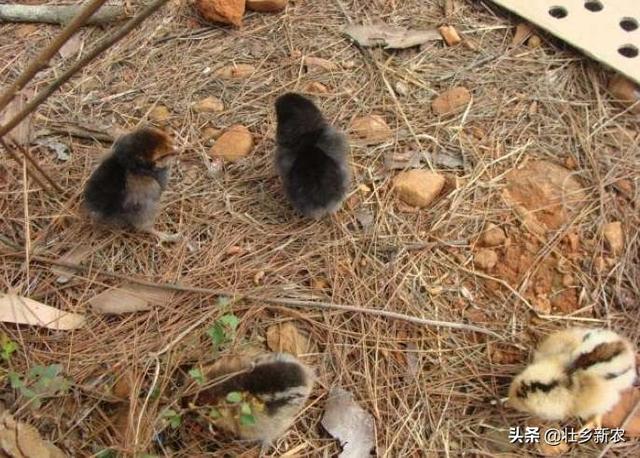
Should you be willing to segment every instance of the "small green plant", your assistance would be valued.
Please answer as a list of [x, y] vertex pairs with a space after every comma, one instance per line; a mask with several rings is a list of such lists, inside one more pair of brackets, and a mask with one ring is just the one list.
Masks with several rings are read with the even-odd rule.
[[182, 423], [182, 415], [174, 410], [172, 409], [167, 409], [163, 412], [162, 417], [167, 420], [169, 424], [172, 429], [177, 429]]
[[46, 366], [38, 365], [32, 367], [26, 376], [22, 378], [15, 372], [9, 372], [8, 376], [12, 388], [18, 390], [21, 395], [28, 399], [32, 407], [36, 409], [40, 408], [44, 399], [60, 395], [67, 393], [71, 385], [70, 381], [61, 375], [62, 370], [62, 366], [58, 364], [55, 364]]
[[225, 344], [231, 341], [235, 338], [235, 333], [240, 321], [234, 314], [225, 314], [215, 321], [211, 327], [207, 329], [206, 333], [211, 339], [215, 351], [217, 351]]
[[205, 377], [201, 370], [198, 368], [192, 368], [192, 369], [188, 371], [188, 373], [191, 377], [197, 384], [201, 385], [205, 383]]
[[226, 397], [226, 401], [231, 404], [237, 405], [239, 408], [239, 420], [241, 425], [246, 426], [254, 425], [256, 422], [254, 414], [250, 403], [245, 400], [243, 394], [237, 391], [233, 391], [228, 393]]
[[252, 410], [251, 405], [247, 402], [242, 402], [240, 409], [240, 423], [245, 426], [250, 426], [255, 424], [256, 420]]
[[16, 343], [10, 339], [4, 334], [0, 334], [0, 357], [5, 361], [10, 362], [12, 355], [18, 348]]
[[241, 393], [236, 391], [233, 391], [228, 393], [226, 397], [226, 401], [233, 404], [237, 404], [243, 400], [243, 397]]
[[117, 458], [117, 453], [114, 449], [108, 448], [107, 449], [103, 449], [98, 452], [95, 454], [95, 458]]

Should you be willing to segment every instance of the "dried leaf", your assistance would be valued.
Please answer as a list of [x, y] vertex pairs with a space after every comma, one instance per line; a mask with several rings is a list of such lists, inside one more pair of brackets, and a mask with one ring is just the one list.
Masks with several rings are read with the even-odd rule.
[[19, 457], [37, 457], [64, 458], [65, 454], [57, 447], [51, 443], [42, 439], [37, 429], [29, 424], [15, 421], [12, 415], [5, 411], [0, 414], [0, 449], [3, 456]]
[[309, 67], [319, 68], [328, 71], [334, 71], [338, 69], [338, 65], [326, 59], [317, 57], [309, 56], [304, 56], [304, 64]]
[[126, 369], [120, 376], [114, 384], [112, 388], [112, 392], [114, 396], [124, 399], [128, 399], [132, 393], [135, 383], [135, 379], [133, 371], [130, 369]]
[[[82, 244], [74, 247], [64, 255], [58, 259], [60, 261], [74, 264], [78, 264], [89, 256], [93, 252], [95, 248], [86, 244]], [[58, 275], [56, 281], [63, 284], [68, 282], [73, 276], [75, 272], [74, 270], [61, 266], [55, 266], [51, 269], [54, 274]]]
[[342, 31], [360, 45], [366, 47], [382, 46], [386, 49], [402, 49], [420, 45], [429, 41], [443, 40], [441, 34], [435, 29], [415, 30], [383, 24], [377, 24], [373, 25], [349, 25]]
[[420, 368], [420, 361], [418, 355], [419, 350], [415, 343], [409, 342], [406, 346], [406, 351], [405, 355], [407, 367], [407, 374], [411, 380], [415, 380], [417, 378]]
[[[29, 97], [33, 95], [33, 91], [29, 90], [21, 90], [12, 100], [5, 109], [0, 112], [0, 125], [4, 125], [23, 109]], [[31, 135], [31, 126], [33, 114], [30, 114], [9, 132], [8, 137], [20, 145], [27, 145], [30, 143]]]
[[83, 41], [82, 37], [80, 33], [74, 35], [68, 40], [64, 44], [58, 51], [62, 58], [65, 59], [75, 56], [79, 51], [83, 45]]
[[388, 170], [400, 170], [410, 168], [419, 168], [421, 163], [421, 153], [415, 150], [409, 150], [404, 152], [396, 152], [390, 151], [384, 155], [384, 160], [385, 168]]
[[24, 38], [32, 34], [37, 31], [38, 31], [38, 27], [34, 24], [26, 24], [18, 27], [15, 31], [15, 35], [19, 38]]
[[[621, 428], [625, 419], [640, 400], [640, 389], [636, 388], [630, 388], [622, 393], [621, 399], [614, 407], [614, 408], [603, 417], [603, 427], [608, 428]], [[640, 437], [640, 410], [630, 419], [625, 428], [625, 437]]]
[[373, 224], [375, 219], [373, 214], [371, 211], [364, 209], [360, 209], [355, 212], [355, 216], [362, 229], [366, 229], [370, 228]]
[[85, 325], [85, 318], [83, 315], [62, 311], [28, 298], [11, 294], [0, 295], [0, 321], [12, 323], [34, 325], [56, 330], [68, 330], [80, 328]]
[[68, 161], [70, 158], [70, 147], [62, 143], [48, 138], [40, 139], [35, 142], [36, 144], [47, 148], [55, 152], [58, 160], [64, 161]]
[[443, 92], [432, 101], [432, 110], [438, 115], [445, 115], [457, 113], [465, 110], [471, 98], [471, 94], [467, 88], [461, 86], [457, 86]]
[[343, 449], [338, 457], [345, 458], [360, 458], [369, 457], [371, 451], [375, 444], [374, 439], [374, 421], [372, 416], [355, 402], [351, 393], [338, 387], [333, 387], [329, 394], [324, 415], [321, 422], [323, 427], [334, 437], [340, 441]]
[[[455, 169], [463, 168], [464, 163], [463, 160], [462, 155], [451, 152], [443, 151], [439, 152], [435, 155], [435, 159], [431, 159], [434, 164], [440, 166], [444, 168]], [[426, 153], [427, 155], [431, 157], [430, 153]]]
[[618, 255], [623, 252], [624, 246], [624, 233], [622, 223], [619, 221], [615, 221], [610, 223], [605, 224], [603, 228], [603, 234], [605, 238], [610, 249], [614, 255]]
[[238, 64], [234, 65], [230, 65], [220, 68], [214, 72], [214, 76], [223, 79], [240, 79], [245, 78], [253, 74], [256, 70], [254, 66], [247, 64]]
[[267, 345], [273, 352], [285, 352], [297, 356], [308, 352], [308, 341], [298, 330], [293, 323], [289, 322], [270, 326], [267, 330], [266, 337]]
[[314, 81], [310, 81], [312, 82], [307, 83], [304, 88], [304, 92], [306, 92], [316, 94], [326, 94], [330, 91], [329, 90], [325, 85], [319, 82]]
[[169, 118], [170, 118], [171, 114], [169, 110], [166, 106], [160, 105], [156, 105], [149, 113], [149, 119], [154, 122], [160, 124], [165, 124]]
[[168, 303], [173, 295], [171, 291], [164, 289], [134, 284], [126, 284], [120, 287], [107, 290], [90, 299], [89, 302], [96, 313], [103, 314], [119, 314], [130, 313], [149, 310], [154, 306], [162, 306]]
[[193, 104], [194, 111], [202, 113], [215, 113], [219, 112], [224, 111], [224, 103], [220, 99], [216, 97], [211, 96], [203, 99]]

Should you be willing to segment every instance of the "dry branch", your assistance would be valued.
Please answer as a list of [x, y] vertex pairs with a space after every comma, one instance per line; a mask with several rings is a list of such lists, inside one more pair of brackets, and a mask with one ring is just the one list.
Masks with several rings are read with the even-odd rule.
[[[83, 5], [68, 5], [64, 6], [56, 5], [0, 5], [0, 21], [9, 22], [34, 22], [54, 24], [66, 24], [76, 16], [81, 9]], [[86, 21], [86, 25], [104, 24], [121, 20], [127, 16], [124, 7], [120, 6], [106, 6]]]
[[[198, 293], [202, 294], [231, 296], [235, 302], [242, 299], [260, 301], [268, 303], [297, 308], [312, 308], [330, 310], [339, 310], [352, 313], [360, 313], [398, 320], [431, 327], [441, 327], [476, 332], [492, 336], [501, 339], [497, 333], [481, 327], [459, 323], [427, 319], [384, 310], [363, 308], [350, 305], [311, 301], [306, 301], [287, 298], [274, 298], [206, 288], [191, 287], [182, 285], [165, 283], [158, 283], [112, 272], [101, 271], [76, 264], [34, 255], [30, 261], [61, 266], [84, 273], [93, 272], [105, 276], [129, 281], [140, 285], [177, 291]], [[25, 257], [23, 252], [17, 253], [7, 253], [8, 256]], [[16, 245], [3, 240], [1, 241], [15, 249]]]

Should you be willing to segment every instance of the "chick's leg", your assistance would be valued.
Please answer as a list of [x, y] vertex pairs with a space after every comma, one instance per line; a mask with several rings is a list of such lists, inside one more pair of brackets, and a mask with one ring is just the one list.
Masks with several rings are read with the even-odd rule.
[[158, 245], [162, 245], [164, 243], [174, 243], [180, 240], [184, 237], [179, 233], [171, 234], [156, 230], [155, 228], [146, 228], [145, 231], [155, 236], [158, 240]]
[[579, 435], [587, 430], [600, 429], [602, 426], [602, 415], [597, 415], [593, 417], [583, 426], [583, 428], [579, 431]]

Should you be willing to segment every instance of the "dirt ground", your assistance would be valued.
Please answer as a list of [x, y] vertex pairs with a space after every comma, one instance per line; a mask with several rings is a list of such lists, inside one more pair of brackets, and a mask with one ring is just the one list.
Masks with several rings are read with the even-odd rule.
[[[319, 375], [311, 400], [292, 429], [268, 452], [269, 456], [336, 456], [341, 447], [319, 424], [330, 387], [346, 388], [375, 417], [376, 456], [536, 456], [537, 447], [508, 444], [508, 427], [538, 424], [502, 404], [512, 376], [521, 370], [537, 340], [551, 331], [573, 325], [611, 327], [638, 344], [640, 291], [638, 181], [640, 169], [639, 118], [613, 102], [605, 87], [614, 73], [537, 29], [542, 44], [510, 46], [518, 19], [486, 1], [459, 1], [448, 19], [438, 0], [297, 1], [280, 14], [246, 13], [242, 29], [204, 25], [187, 2], [173, 1], [73, 78], [36, 111], [31, 131], [70, 146], [70, 159], [61, 161], [49, 148], [32, 144], [29, 150], [66, 193], [47, 195], [34, 181], [24, 182], [23, 168], [4, 155], [0, 163], [0, 288], [88, 317], [84, 327], [70, 332], [2, 324], [2, 332], [19, 347], [2, 367], [4, 406], [71, 456], [89, 456], [110, 448], [122, 456], [257, 456], [259, 446], [230, 441], [184, 416], [181, 426], [172, 430], [163, 412], [176, 406], [188, 368], [214, 360], [206, 330], [225, 312], [241, 318], [236, 339], [222, 353], [241, 352], [247, 345], [264, 347], [267, 327], [289, 321], [308, 337], [310, 348], [302, 357]], [[335, 216], [316, 222], [298, 217], [284, 200], [272, 164], [275, 128], [274, 99], [285, 91], [303, 91], [311, 81], [323, 84], [329, 91], [313, 96], [330, 120], [345, 131], [356, 117], [375, 114], [383, 117], [394, 135], [375, 146], [352, 140], [353, 186], [345, 205]], [[109, 135], [146, 123], [159, 105], [169, 109], [163, 124], [181, 150], [157, 225], [160, 230], [183, 233], [188, 241], [161, 246], [145, 234], [107, 232], [92, 228], [78, 210], [81, 188], [110, 143], [87, 136], [87, 126]], [[346, 24], [377, 21], [423, 29], [449, 22], [468, 42], [451, 48], [438, 41], [403, 51], [360, 50], [340, 32]], [[387, 159], [416, 152], [428, 154], [436, 171], [447, 178], [443, 192], [429, 207], [416, 210], [401, 204], [390, 188], [395, 171]], [[169, 301], [146, 312], [107, 317], [93, 312], [89, 299], [128, 278], [179, 286]], [[54, 26], [5, 24], [0, 25], [0, 82], [11, 82], [58, 30]], [[25, 407], [25, 398], [9, 387], [8, 370], [24, 375], [31, 367], [59, 364], [72, 384], [67, 394], [46, 399], [38, 409]], [[500, 336], [416, 324], [367, 314], [280, 305], [277, 298], [340, 304], [480, 326]], [[253, 134], [254, 149], [241, 161], [221, 164], [212, 160], [205, 128], [223, 129], [241, 123]], [[58, 55], [31, 85], [40, 90], [106, 32], [102, 28], [84, 28], [79, 49], [65, 61]], [[468, 87], [473, 100], [466, 110], [450, 116], [435, 116], [430, 103], [440, 93], [454, 86]], [[80, 263], [87, 268], [61, 286], [50, 263], [80, 246], [90, 248]], [[603, 234], [605, 224], [620, 221], [625, 236], [622, 250], [614, 253]], [[219, 67], [248, 63], [257, 69], [243, 78], [227, 80], [214, 76]], [[196, 114], [191, 105], [210, 95], [223, 100], [223, 112]], [[640, 456], [640, 444], [633, 440], [609, 449], [610, 456]], [[598, 456], [604, 445], [574, 445], [566, 456]], [[235, 301], [226, 310], [217, 305], [218, 292], [254, 297]], [[335, 65], [325, 68], [305, 64], [306, 55], [326, 59]], [[495, 241], [482, 236], [491, 223], [498, 228]], [[393, 92], [399, 81], [406, 85], [406, 95]], [[83, 130], [85, 138], [69, 135], [70, 128]]]

